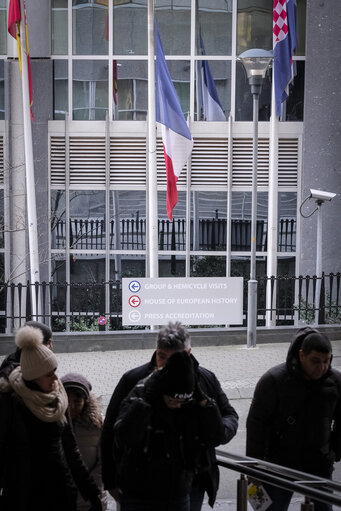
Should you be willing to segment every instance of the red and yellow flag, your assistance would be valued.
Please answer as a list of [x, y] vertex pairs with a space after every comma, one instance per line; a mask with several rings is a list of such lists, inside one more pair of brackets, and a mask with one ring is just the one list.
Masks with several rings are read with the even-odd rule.
[[[21, 15], [20, 6], [20, 0], [10, 0], [8, 12], [8, 30], [9, 34], [17, 40], [18, 50], [18, 54], [20, 69], [20, 73], [22, 69], [21, 57], [20, 38]], [[24, 4], [25, 29], [26, 37], [27, 59], [28, 71], [29, 93], [30, 103], [31, 119], [33, 122], [33, 114], [32, 110], [33, 100], [32, 79], [30, 61], [27, 23], [25, 2]]]

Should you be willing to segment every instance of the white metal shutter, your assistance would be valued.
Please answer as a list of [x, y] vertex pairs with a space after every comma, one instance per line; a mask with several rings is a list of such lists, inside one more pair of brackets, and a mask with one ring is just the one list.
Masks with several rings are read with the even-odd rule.
[[[252, 184], [252, 174], [253, 144], [252, 138], [233, 138], [232, 147], [232, 186], [245, 186], [250, 187]], [[269, 139], [260, 138], [258, 141], [258, 147], [257, 186], [268, 186], [269, 166]]]
[[143, 137], [135, 138], [112, 137], [110, 140], [110, 184], [115, 185], [146, 185], [146, 139]]
[[0, 137], [0, 184], [3, 184], [4, 182], [4, 139], [1, 135]]
[[205, 187], [227, 186], [228, 182], [228, 138], [195, 138], [194, 142], [194, 146], [192, 154], [191, 177], [191, 185], [205, 185]]
[[61, 186], [65, 186], [65, 163], [66, 165], [65, 156], [65, 137], [52, 136], [50, 140], [50, 167], [51, 185]]
[[279, 139], [278, 154], [278, 186], [297, 186], [298, 180], [298, 141], [297, 137], [292, 139]]
[[106, 180], [105, 141], [105, 137], [70, 137], [70, 185], [105, 185]]

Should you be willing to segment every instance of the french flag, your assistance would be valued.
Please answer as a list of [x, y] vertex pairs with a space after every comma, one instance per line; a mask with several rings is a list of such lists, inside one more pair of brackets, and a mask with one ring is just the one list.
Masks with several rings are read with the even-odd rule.
[[[201, 88], [203, 111], [203, 117], [205, 121], [226, 121], [226, 117], [223, 110], [217, 91], [213, 77], [207, 60], [203, 60], [201, 63]], [[206, 54], [201, 36], [200, 37], [200, 43], [203, 56]]]
[[193, 140], [181, 108], [180, 103], [169, 73], [164, 54], [162, 45], [159, 34], [157, 22], [156, 23], [155, 37], [156, 41], [156, 122], [161, 123], [162, 136], [167, 177], [167, 215], [172, 222], [172, 212], [178, 200], [177, 183], [178, 178], [184, 166], [191, 154], [193, 146]]
[[289, 92], [289, 86], [294, 78], [293, 55], [296, 49], [296, 7], [295, 0], [274, 0], [273, 13], [273, 34], [274, 76], [276, 111], [279, 117], [281, 114], [281, 105], [288, 98]]

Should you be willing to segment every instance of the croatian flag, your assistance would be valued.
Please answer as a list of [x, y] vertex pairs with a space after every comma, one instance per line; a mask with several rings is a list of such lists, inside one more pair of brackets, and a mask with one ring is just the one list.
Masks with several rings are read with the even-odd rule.
[[296, 9], [295, 0], [274, 0], [273, 15], [273, 41], [274, 71], [275, 98], [277, 115], [281, 116], [281, 104], [288, 98], [289, 92], [289, 84], [294, 80], [294, 74], [293, 61], [292, 57], [296, 49]]
[[193, 145], [193, 140], [185, 119], [173, 84], [168, 70], [159, 34], [157, 22], [156, 24], [155, 36], [156, 40], [156, 122], [161, 124], [167, 179], [167, 213], [170, 220], [172, 220], [172, 211], [177, 203], [178, 196], [176, 183], [181, 172], [191, 153]]
[[[203, 117], [205, 121], [226, 121], [226, 119], [217, 91], [213, 77], [210, 70], [209, 65], [207, 60], [203, 60], [201, 63], [201, 89], [202, 99], [203, 113]], [[200, 37], [200, 44], [203, 55], [207, 55], [206, 54], [201, 36]]]

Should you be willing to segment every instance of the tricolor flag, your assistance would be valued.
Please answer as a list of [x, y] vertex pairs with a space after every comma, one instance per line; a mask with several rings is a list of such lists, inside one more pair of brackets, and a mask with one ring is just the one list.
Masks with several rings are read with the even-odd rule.
[[[207, 60], [203, 60], [200, 67], [201, 77], [201, 98], [203, 110], [203, 119], [206, 121], [226, 121], [226, 117], [223, 110], [217, 91], [213, 77], [210, 70], [209, 65]], [[206, 55], [202, 38], [200, 35], [200, 44], [202, 55]]]
[[[10, 0], [8, 12], [8, 30], [9, 34], [17, 40], [18, 50], [18, 56], [20, 68], [20, 72], [22, 70], [21, 61], [20, 33], [21, 18], [20, 5], [20, 0]], [[28, 37], [27, 20], [26, 15], [26, 7], [24, 2], [25, 31], [26, 37], [27, 59], [28, 72], [29, 92], [30, 103], [31, 119], [33, 122], [33, 115], [32, 108], [33, 102], [32, 79], [31, 71], [29, 50]]]
[[156, 53], [156, 122], [161, 124], [165, 160], [167, 177], [167, 213], [170, 220], [172, 220], [172, 211], [177, 202], [178, 196], [176, 183], [181, 172], [191, 153], [193, 145], [193, 140], [181, 108], [180, 103], [169, 73], [164, 54], [157, 23], [156, 22], [155, 27]]
[[281, 104], [288, 98], [289, 92], [289, 84], [294, 80], [293, 55], [296, 49], [296, 7], [295, 0], [274, 0], [273, 15], [273, 35], [274, 75], [275, 97], [277, 115], [281, 116]]

